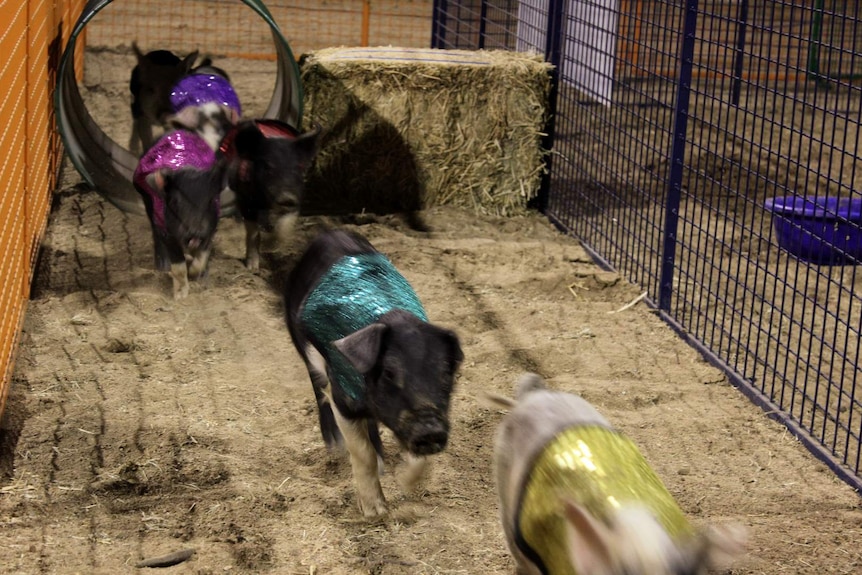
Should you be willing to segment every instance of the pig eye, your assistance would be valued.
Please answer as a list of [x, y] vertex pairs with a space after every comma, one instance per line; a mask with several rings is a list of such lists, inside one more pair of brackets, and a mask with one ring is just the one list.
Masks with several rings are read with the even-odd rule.
[[388, 384], [392, 384], [395, 382], [397, 375], [395, 371], [392, 367], [384, 367], [381, 374], [381, 379], [384, 383]]
[[399, 374], [399, 370], [394, 366], [384, 366], [381, 372], [380, 381], [386, 386], [399, 388], [403, 387]]

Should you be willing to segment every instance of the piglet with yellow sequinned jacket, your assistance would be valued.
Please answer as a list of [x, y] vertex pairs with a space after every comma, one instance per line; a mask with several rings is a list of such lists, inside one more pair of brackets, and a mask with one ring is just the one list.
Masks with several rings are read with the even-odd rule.
[[696, 575], [725, 565], [744, 550], [744, 530], [738, 526], [712, 527], [699, 531], [694, 528], [632, 441], [621, 434], [584, 399], [571, 394], [549, 390], [540, 376], [525, 373], [516, 384], [515, 400], [487, 394], [486, 399], [495, 406], [510, 410], [499, 426], [495, 446], [495, 468], [501, 516], [506, 542], [516, 562], [518, 575]]

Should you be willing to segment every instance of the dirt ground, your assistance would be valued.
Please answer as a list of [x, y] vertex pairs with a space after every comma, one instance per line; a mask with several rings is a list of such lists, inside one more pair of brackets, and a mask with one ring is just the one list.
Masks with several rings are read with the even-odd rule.
[[[223, 219], [207, 281], [194, 284], [187, 300], [172, 301], [168, 277], [153, 271], [149, 226], [143, 217], [125, 214], [80, 185], [80, 176], [67, 167], [46, 236], [3, 425], [0, 496], [0, 573], [116, 574], [136, 572], [135, 562], [183, 549], [195, 549], [194, 557], [163, 572], [208, 575], [227, 573], [324, 574], [513, 574], [499, 524], [491, 465], [493, 435], [502, 413], [484, 408], [476, 399], [485, 390], [508, 394], [517, 376], [527, 369], [542, 373], [554, 388], [581, 394], [637, 443], [695, 524], [739, 522], [750, 530], [750, 550], [732, 571], [741, 574], [862, 573], [862, 500], [780, 426], [752, 404], [642, 303], [621, 311], [641, 290], [595, 265], [577, 242], [558, 233], [537, 213], [502, 219], [441, 207], [422, 212], [430, 231], [416, 231], [398, 216], [308, 217], [301, 219], [295, 243], [282, 254], [271, 254], [259, 275], [242, 267], [242, 225]], [[388, 457], [382, 484], [392, 509], [388, 518], [368, 522], [358, 514], [347, 458], [327, 453], [320, 438], [310, 382], [284, 326], [278, 289], [282, 273], [320, 226], [344, 226], [362, 232], [391, 259], [413, 285], [434, 322], [457, 330], [466, 356], [453, 398], [451, 446], [437, 458], [428, 483], [419, 493], [402, 494], [395, 485], [399, 462], [391, 435], [383, 435]], [[93, 114], [121, 142], [127, 141], [128, 105], [122, 86], [128, 54], [91, 54], [84, 86]], [[239, 82], [254, 82], [252, 65], [235, 71]]]

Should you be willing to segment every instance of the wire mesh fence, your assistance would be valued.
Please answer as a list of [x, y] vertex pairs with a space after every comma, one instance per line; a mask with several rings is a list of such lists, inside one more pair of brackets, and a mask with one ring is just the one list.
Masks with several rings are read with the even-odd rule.
[[495, 47], [538, 51], [558, 66], [545, 211], [557, 223], [582, 240], [595, 256], [643, 287], [661, 314], [772, 416], [780, 420], [851, 485], [860, 489], [860, 443], [862, 439], [862, 390], [858, 392], [862, 280], [857, 268], [862, 258], [860, 173], [857, 151], [862, 110], [862, 41], [860, 8], [857, 2], [831, 0], [580, 0], [468, 1], [436, 0], [433, 45], [445, 48]]
[[[93, 48], [128, 49], [134, 39], [145, 49], [170, 49], [177, 52], [189, 52], [196, 49], [211, 55], [246, 58], [275, 59], [276, 55], [269, 27], [249, 4], [258, 5], [272, 16], [287, 39], [295, 56], [309, 51], [334, 46], [359, 46], [394, 45], [406, 47], [429, 47], [431, 31], [431, 0], [326, 0], [322, 2], [304, 2], [300, 0], [276, 0], [243, 2], [239, 0], [186, 0], [182, 2], [163, 0], [126, 0], [112, 2], [99, 12], [88, 25], [87, 46]], [[155, 9], [159, 18], [149, 17]]]

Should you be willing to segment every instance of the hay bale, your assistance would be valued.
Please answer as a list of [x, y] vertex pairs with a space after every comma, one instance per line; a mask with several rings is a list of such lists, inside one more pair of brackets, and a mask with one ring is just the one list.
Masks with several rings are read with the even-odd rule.
[[308, 191], [303, 209], [313, 212], [369, 211], [378, 213], [419, 209], [446, 204], [470, 207], [480, 213], [506, 215], [523, 209], [538, 190], [544, 166], [541, 140], [547, 116], [551, 68], [540, 56], [500, 51], [423, 50], [383, 47], [327, 49], [304, 55], [299, 62], [306, 99], [304, 117], [322, 124], [327, 133], [316, 161], [308, 176]]

